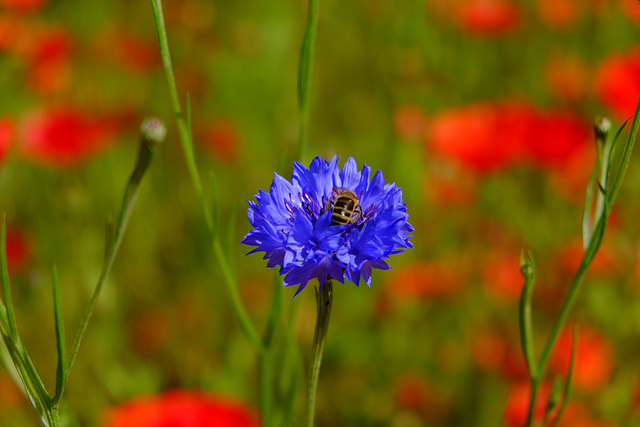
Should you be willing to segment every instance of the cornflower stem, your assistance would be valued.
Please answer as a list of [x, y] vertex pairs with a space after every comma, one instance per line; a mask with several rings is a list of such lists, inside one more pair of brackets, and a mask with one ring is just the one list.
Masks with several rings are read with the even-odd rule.
[[312, 72], [312, 67], [315, 48], [315, 43], [317, 31], [318, 19], [319, 0], [309, 0], [308, 19], [307, 27], [301, 48], [298, 73], [298, 96], [300, 115], [300, 131], [297, 158], [301, 163], [304, 159], [307, 142], [308, 127], [309, 119], [309, 100]]
[[52, 268], [53, 284], [53, 297], [58, 360], [56, 374], [55, 394], [50, 396], [44, 386], [20, 339], [17, 329], [11, 301], [8, 272], [6, 261], [5, 234], [5, 218], [3, 214], [0, 235], [0, 264], [2, 293], [4, 304], [0, 300], [0, 330], [15, 368], [22, 382], [26, 394], [38, 415], [43, 426], [52, 427], [60, 426], [58, 409], [60, 400], [66, 387], [70, 370], [76, 357], [84, 334], [101, 290], [108, 275], [123, 238], [134, 205], [137, 198], [140, 183], [156, 152], [156, 146], [164, 139], [165, 126], [156, 119], [148, 119], [143, 124], [141, 130], [142, 138], [136, 163], [124, 195], [115, 237], [108, 236], [102, 270], [88, 306], [82, 319], [75, 339], [70, 358], [66, 358], [66, 342], [62, 315], [56, 265]]
[[314, 425], [315, 411], [315, 400], [318, 380], [322, 358], [324, 346], [327, 334], [333, 299], [333, 287], [331, 278], [328, 278], [320, 290], [316, 290], [317, 316], [314, 336], [312, 349], [311, 370], [309, 376], [306, 401], [306, 414], [305, 427], [311, 427]]
[[257, 351], [262, 352], [263, 346], [239, 296], [237, 283], [231, 267], [228, 261], [219, 237], [216, 232], [216, 224], [204, 194], [203, 188], [196, 163], [191, 132], [183, 115], [176, 86], [164, 20], [161, 0], [151, 0], [158, 36], [161, 55], [169, 88], [171, 103], [175, 116], [179, 138], [184, 153], [187, 166], [195, 192], [199, 200], [206, 224], [211, 237], [211, 243], [222, 273], [232, 304], [233, 310], [247, 337]]
[[[613, 179], [611, 187], [607, 186], [610, 167], [616, 143], [627, 122], [620, 128], [610, 143], [607, 139], [609, 131], [596, 124], [596, 131], [599, 155], [587, 189], [583, 219], [583, 243], [584, 253], [579, 267], [574, 277], [557, 318], [551, 330], [537, 364], [533, 370], [530, 364], [531, 390], [526, 426], [531, 426], [539, 387], [544, 377], [546, 368], [551, 352], [560, 332], [564, 326], [572, 309], [585, 274], [597, 252], [603, 239], [608, 218], [627, 169], [640, 125], [640, 98], [639, 98], [627, 140], [623, 152], [619, 167]], [[526, 319], [528, 315], [525, 310], [530, 310], [530, 299], [520, 306], [521, 318]], [[594, 218], [592, 223], [589, 213], [591, 206], [595, 206]], [[523, 343], [531, 340], [530, 330], [526, 331], [529, 335], [523, 337]], [[600, 169], [599, 181], [594, 183], [598, 168]], [[531, 291], [525, 286], [522, 300], [526, 300], [524, 293]], [[525, 355], [529, 359], [526, 346], [523, 344]], [[597, 196], [594, 203], [593, 191], [597, 191]]]
[[164, 130], [158, 135], [149, 135], [147, 127], [151, 121], [156, 120], [152, 125], [164, 129], [164, 126], [156, 119], [148, 119], [142, 126], [142, 138], [135, 167], [125, 190], [121, 209], [113, 240], [108, 240], [106, 253], [101, 273], [76, 335], [70, 356], [64, 366], [61, 382], [57, 387], [57, 392], [53, 399], [57, 403], [64, 391], [69, 373], [77, 355], [82, 340], [98, 298], [111, 269], [124, 237], [131, 214], [139, 193], [139, 188], [142, 178], [150, 165], [157, 151], [157, 146], [164, 137]]

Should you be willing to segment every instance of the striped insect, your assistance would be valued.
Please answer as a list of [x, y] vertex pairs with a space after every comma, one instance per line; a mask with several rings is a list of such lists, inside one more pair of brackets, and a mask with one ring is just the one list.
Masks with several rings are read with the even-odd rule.
[[361, 205], [360, 205], [359, 200], [355, 193], [343, 187], [335, 187], [332, 193], [333, 197], [329, 201], [326, 206], [325, 210], [331, 210], [331, 221], [330, 225], [343, 225], [355, 223], [359, 217], [364, 218]]

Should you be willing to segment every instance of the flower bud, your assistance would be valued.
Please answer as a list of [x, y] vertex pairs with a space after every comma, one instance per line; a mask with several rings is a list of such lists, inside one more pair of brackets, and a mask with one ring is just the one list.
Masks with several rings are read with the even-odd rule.
[[150, 145], [157, 145], [161, 143], [165, 138], [166, 134], [166, 127], [163, 122], [159, 119], [154, 117], [150, 117], [145, 120], [142, 124], [140, 129], [143, 141]]
[[606, 141], [607, 136], [611, 129], [611, 121], [607, 118], [599, 118], [595, 120], [594, 128], [598, 141]]

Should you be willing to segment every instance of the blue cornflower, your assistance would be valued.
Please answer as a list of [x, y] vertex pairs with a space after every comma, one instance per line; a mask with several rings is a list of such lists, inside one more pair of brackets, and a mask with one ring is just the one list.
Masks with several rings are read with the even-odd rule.
[[[240, 242], [257, 247], [251, 253], [264, 251], [268, 267], [280, 266], [280, 274], [285, 275], [284, 286], [299, 285], [296, 295], [306, 286], [309, 280], [316, 278], [322, 286], [329, 277], [344, 283], [344, 278], [358, 286], [361, 278], [370, 286], [372, 268], [387, 270], [391, 268], [386, 261], [390, 255], [402, 252], [414, 246], [409, 240], [414, 229], [408, 221], [408, 216], [401, 189], [394, 183], [386, 185], [382, 172], [378, 171], [370, 178], [371, 168], [365, 165], [359, 172], [354, 158], [349, 158], [342, 168], [338, 167], [338, 159], [337, 155], [329, 162], [317, 156], [308, 168], [295, 161], [291, 182], [275, 173], [269, 193], [261, 190], [254, 194], [256, 201], [249, 201], [248, 218], [253, 227]], [[349, 194], [356, 197], [355, 203], [345, 204], [340, 194]]]

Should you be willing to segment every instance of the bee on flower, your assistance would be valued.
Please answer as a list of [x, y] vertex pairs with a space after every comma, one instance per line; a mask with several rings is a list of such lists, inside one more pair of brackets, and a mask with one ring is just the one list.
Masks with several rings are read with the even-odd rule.
[[329, 277], [344, 283], [345, 279], [357, 285], [363, 280], [370, 287], [372, 268], [387, 270], [391, 268], [386, 261], [391, 256], [414, 246], [409, 240], [414, 229], [408, 221], [407, 209], [402, 196], [402, 190], [394, 183], [385, 183], [382, 171], [377, 171], [371, 178], [371, 168], [366, 165], [359, 171], [355, 159], [349, 158], [341, 169], [337, 166], [339, 158], [335, 156], [330, 162], [316, 157], [308, 168], [295, 161], [291, 182], [276, 173], [269, 192], [261, 190], [254, 194], [256, 201], [249, 201], [248, 218], [253, 227], [240, 242], [257, 247], [249, 253], [264, 252], [268, 267], [279, 266], [286, 286], [298, 285], [297, 295], [313, 278], [317, 279], [321, 287]]

